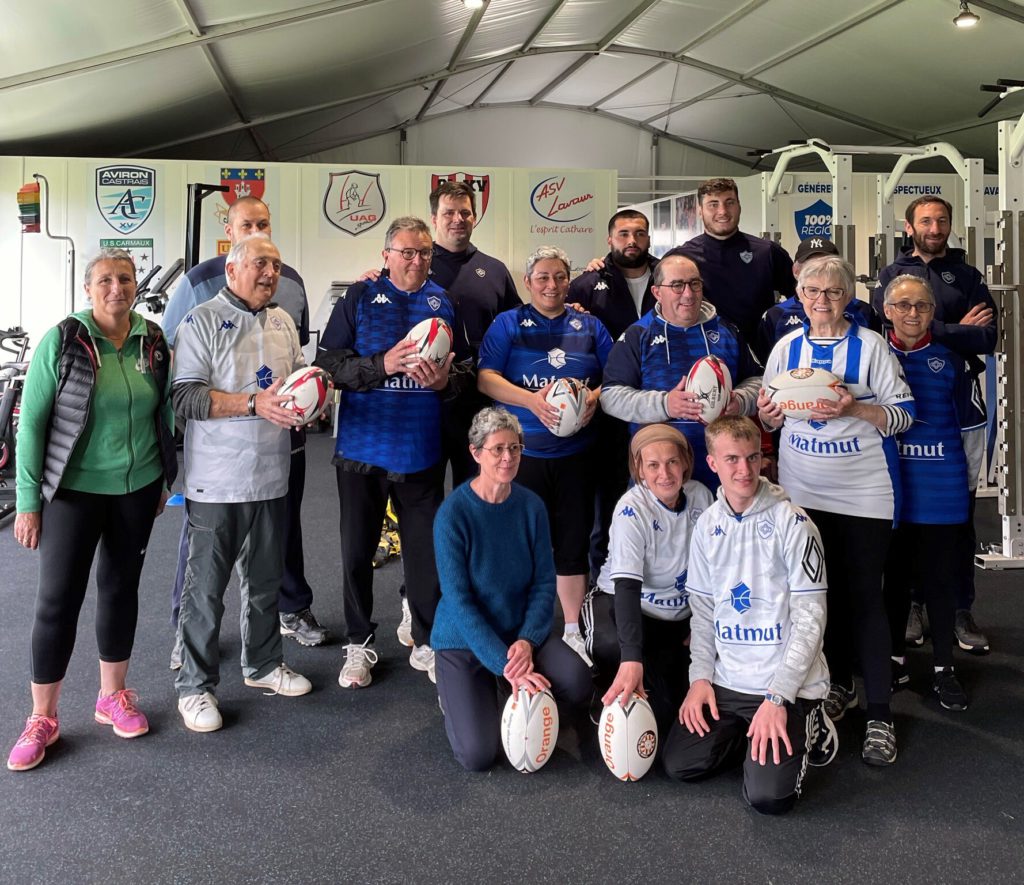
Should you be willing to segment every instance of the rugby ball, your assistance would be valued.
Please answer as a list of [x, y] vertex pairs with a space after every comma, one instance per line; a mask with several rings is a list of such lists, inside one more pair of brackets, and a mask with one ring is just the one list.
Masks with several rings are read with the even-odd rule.
[[835, 402], [839, 400], [844, 390], [841, 380], [829, 371], [807, 367], [788, 370], [776, 376], [766, 388], [769, 398], [781, 407], [784, 414], [789, 417], [804, 420], [808, 419], [818, 399]]
[[312, 422], [321, 415], [327, 404], [329, 395], [333, 387], [331, 378], [325, 370], [317, 367], [304, 367], [290, 374], [278, 390], [278, 396], [290, 395], [294, 399], [283, 404], [284, 408], [298, 412], [306, 423]]
[[717, 356], [709, 355], [697, 360], [691, 368], [685, 379], [685, 390], [694, 393], [702, 408], [701, 423], [705, 425], [709, 424], [721, 415], [727, 406], [732, 390], [732, 381], [730, 372], [724, 361]]
[[630, 700], [623, 706], [616, 700], [603, 709], [598, 727], [598, 738], [602, 756], [607, 767], [621, 781], [636, 781], [643, 777], [650, 769], [654, 761], [658, 745], [658, 728], [652, 709], [647, 701], [634, 693]]
[[542, 690], [531, 693], [525, 688], [511, 695], [505, 705], [501, 719], [501, 738], [505, 754], [514, 768], [524, 773], [536, 772], [546, 763], [554, 751], [559, 731], [559, 717], [555, 700], [548, 690]]
[[451, 350], [453, 342], [453, 333], [451, 328], [443, 318], [433, 317], [416, 324], [408, 333], [405, 340], [416, 343], [417, 349], [414, 354], [424, 359], [431, 360], [438, 365], [443, 364]]
[[550, 432], [559, 437], [569, 437], [575, 434], [581, 428], [584, 415], [586, 410], [588, 390], [582, 382], [573, 378], [561, 378], [554, 383], [546, 395], [546, 401], [559, 410], [559, 422]]

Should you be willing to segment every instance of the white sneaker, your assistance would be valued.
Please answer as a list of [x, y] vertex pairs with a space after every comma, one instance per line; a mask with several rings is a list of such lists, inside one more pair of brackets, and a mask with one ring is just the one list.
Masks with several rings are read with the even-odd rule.
[[283, 662], [274, 669], [260, 678], [245, 677], [244, 681], [247, 686], [271, 689], [267, 694], [293, 697], [305, 695], [312, 690], [312, 685], [308, 679], [292, 670]]
[[411, 610], [407, 599], [404, 596], [401, 600], [402, 612], [402, 618], [396, 630], [398, 640], [402, 645], [410, 648], [414, 646], [414, 642], [412, 634], [412, 623]]
[[186, 727], [193, 731], [202, 733], [215, 731], [221, 728], [223, 723], [215, 696], [209, 692], [185, 696], [180, 698], [178, 702], [178, 708]]
[[593, 667], [593, 663], [586, 650], [585, 640], [582, 634], [578, 631], [563, 633], [562, 641], [580, 657], [587, 666], [589, 668]]
[[429, 645], [414, 646], [409, 659], [411, 667], [422, 672], [426, 672], [432, 683], [436, 684], [435, 665], [435, 653]]
[[378, 660], [378, 656], [372, 645], [372, 638], [367, 640], [362, 644], [349, 644], [344, 647], [346, 657], [338, 679], [339, 685], [344, 688], [353, 687], [359, 688], [368, 686], [372, 682], [371, 670]]

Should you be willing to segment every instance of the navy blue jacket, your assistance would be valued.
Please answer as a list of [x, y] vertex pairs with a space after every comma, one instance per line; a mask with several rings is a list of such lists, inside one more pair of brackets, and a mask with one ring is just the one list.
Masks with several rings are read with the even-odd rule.
[[613, 340], [618, 340], [627, 328], [653, 309], [655, 301], [651, 288], [654, 270], [659, 260], [653, 257], [648, 258], [651, 275], [638, 312], [626, 279], [619, 267], [615, 265], [610, 252], [604, 259], [604, 266], [601, 270], [585, 272], [571, 282], [567, 302], [578, 303], [602, 322]]

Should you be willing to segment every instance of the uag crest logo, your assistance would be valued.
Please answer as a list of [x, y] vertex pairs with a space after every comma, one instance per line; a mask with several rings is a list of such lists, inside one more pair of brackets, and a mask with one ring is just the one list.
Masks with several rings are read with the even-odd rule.
[[128, 165], [117, 165], [97, 168], [95, 194], [97, 206], [104, 220], [109, 226], [122, 235], [128, 234], [140, 228], [150, 216], [155, 202], [155, 170], [147, 167]]
[[323, 202], [324, 217], [333, 226], [355, 237], [367, 232], [379, 224], [385, 216], [386, 202], [380, 183], [380, 175], [368, 173], [357, 170], [329, 173], [329, 179]]

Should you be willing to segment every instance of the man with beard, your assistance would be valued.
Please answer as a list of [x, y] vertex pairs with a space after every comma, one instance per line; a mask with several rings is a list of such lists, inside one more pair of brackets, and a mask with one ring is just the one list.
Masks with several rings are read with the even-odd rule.
[[758, 323], [764, 313], [775, 304], [777, 292], [785, 299], [796, 294], [791, 258], [781, 246], [763, 238], [741, 232], [739, 228], [741, 209], [736, 182], [728, 177], [706, 180], [698, 189], [698, 199], [705, 232], [668, 252], [664, 257], [671, 255], [683, 255], [697, 262], [704, 284], [705, 298], [713, 304], [721, 316], [736, 325], [746, 341], [756, 341]]
[[[904, 247], [893, 263], [881, 271], [872, 299], [873, 306], [881, 315], [886, 287], [897, 275], [909, 274], [927, 279], [935, 295], [935, 311], [930, 328], [931, 338], [965, 358], [974, 385], [976, 402], [983, 403], [979, 378], [985, 367], [979, 356], [994, 353], [997, 337], [994, 302], [980, 271], [966, 263], [966, 251], [948, 247], [952, 213], [952, 205], [940, 197], [928, 195], [912, 201], [906, 209], [905, 233], [912, 238], [912, 244]], [[970, 555], [961, 558], [969, 568], [958, 583], [955, 634], [961, 649], [977, 654], [987, 654], [990, 649], [988, 639], [975, 623], [971, 610], [975, 595], [973, 555], [977, 546], [974, 519], [976, 487], [985, 439], [985, 428], [966, 433], [964, 442], [969, 461], [970, 507], [964, 543], [970, 545]], [[921, 605], [915, 601], [907, 627], [907, 642], [919, 646], [924, 642]]]
[[[609, 221], [607, 242], [611, 250], [602, 262], [593, 262], [594, 270], [589, 270], [571, 282], [567, 300], [597, 317], [605, 326], [613, 340], [617, 340], [626, 329], [654, 307], [655, 300], [651, 287], [657, 259], [650, 255], [649, 221], [642, 212], [628, 209], [615, 213]], [[625, 491], [629, 481], [628, 465], [629, 429], [626, 423], [600, 411], [595, 417], [598, 438], [597, 449], [612, 455], [597, 479], [594, 528], [591, 537], [590, 562], [590, 583], [594, 584], [607, 555], [608, 534], [615, 504]], [[585, 626], [590, 626], [585, 613]]]

